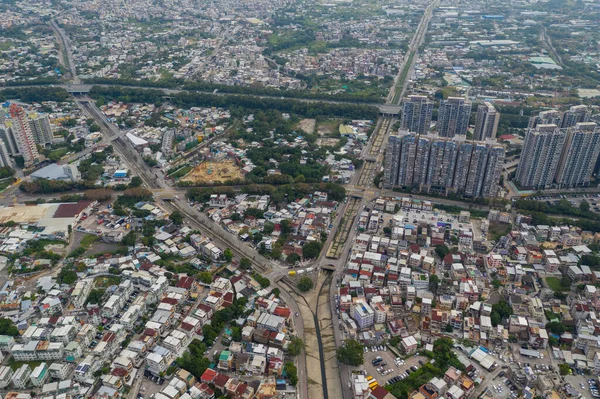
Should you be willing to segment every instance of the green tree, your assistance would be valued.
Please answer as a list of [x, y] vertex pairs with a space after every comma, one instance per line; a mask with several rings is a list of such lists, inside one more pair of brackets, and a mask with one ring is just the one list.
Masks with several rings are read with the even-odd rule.
[[243, 270], [247, 270], [251, 269], [252, 264], [250, 260], [247, 258], [244, 257], [240, 259], [239, 267]]
[[99, 304], [101, 301], [105, 292], [105, 290], [99, 289], [92, 289], [87, 299], [88, 303], [93, 304]]
[[19, 332], [17, 328], [11, 320], [7, 318], [0, 318], [0, 335], [5, 335], [12, 336], [14, 337], [19, 336]]
[[303, 292], [307, 292], [312, 289], [314, 285], [313, 281], [310, 277], [306, 276], [302, 276], [298, 282], [297, 284], [297, 288], [301, 291]]
[[304, 245], [302, 248], [302, 252], [304, 259], [314, 259], [318, 257], [320, 253], [322, 246], [322, 244], [318, 242], [314, 241]]
[[76, 282], [78, 278], [76, 272], [63, 267], [59, 273], [57, 277], [58, 282], [61, 284], [68, 284], [68, 285], [72, 284]]
[[437, 275], [433, 274], [429, 276], [429, 288], [432, 293], [433, 293], [435, 297], [437, 294], [439, 283], [439, 278]]
[[301, 352], [305, 345], [302, 339], [298, 337], [295, 336], [291, 338], [290, 343], [288, 347], [288, 354], [292, 356], [298, 356]]
[[227, 262], [231, 262], [233, 258], [233, 254], [230, 248], [226, 248], [223, 254], [223, 255], [225, 259]]
[[281, 230], [281, 234], [284, 236], [288, 236], [291, 232], [291, 223], [289, 219], [283, 219], [280, 224]]
[[501, 287], [502, 285], [501, 281], [497, 279], [493, 279], [495, 280], [492, 280], [492, 284], [495, 289], [497, 289]]
[[132, 177], [128, 187], [133, 188], [141, 186], [143, 183], [142, 179], [138, 176], [133, 176], [135, 177]]
[[512, 309], [509, 303], [504, 300], [502, 300], [492, 306], [491, 321], [493, 326], [496, 326], [501, 323], [502, 319], [508, 318], [512, 313]]
[[352, 366], [356, 367], [362, 365], [364, 361], [364, 352], [363, 345], [357, 341], [352, 339], [344, 341], [344, 344], [337, 349], [336, 354], [337, 359], [342, 363]]
[[435, 247], [435, 251], [438, 256], [442, 259], [449, 253], [450, 253], [450, 249], [444, 244], [440, 245], [438, 245]]
[[128, 233], [128, 234], [124, 236], [121, 242], [121, 245], [128, 246], [134, 246], [136, 242], [137, 238], [137, 235], [133, 230]]
[[565, 363], [561, 363], [563, 364], [559, 364], [559, 370], [561, 375], [568, 375], [572, 373], [572, 371], [570, 367]]
[[587, 201], [583, 200], [582, 200], [579, 205], [579, 210], [584, 213], [585, 213], [589, 212], [590, 208], [590, 204]]
[[551, 332], [555, 334], [560, 336], [561, 335], [567, 330], [561, 322], [554, 321], [546, 324], [546, 329]]
[[275, 225], [271, 222], [268, 221], [264, 223], [263, 230], [263, 234], [268, 235], [269, 235], [274, 231]]
[[290, 264], [295, 264], [295, 263], [300, 261], [301, 259], [299, 255], [295, 253], [291, 253], [291, 254], [287, 256], [286, 261]]
[[453, 328], [451, 324], [449, 322], [445, 327], [445, 332], [450, 333], [454, 332], [453, 331]]
[[297, 369], [295, 365], [291, 362], [286, 362], [284, 366], [285, 372], [292, 386], [296, 386], [298, 382]]
[[200, 272], [197, 276], [199, 281], [207, 285], [212, 283], [213, 279], [213, 277], [211, 273], [207, 271], [202, 271], [204, 272]]
[[182, 225], [183, 221], [183, 216], [180, 211], [176, 210], [170, 214], [169, 218], [173, 223], [174, 224], [178, 226]]

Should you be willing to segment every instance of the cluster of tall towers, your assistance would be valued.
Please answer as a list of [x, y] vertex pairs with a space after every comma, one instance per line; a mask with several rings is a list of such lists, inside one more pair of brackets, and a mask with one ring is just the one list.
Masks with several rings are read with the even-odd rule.
[[534, 189], [564, 188], [585, 186], [589, 184], [600, 154], [600, 129], [596, 123], [590, 121], [590, 112], [586, 106], [572, 106], [565, 114], [555, 110], [541, 112], [538, 116], [530, 118], [528, 130], [526, 136], [520, 161], [517, 168], [515, 179], [522, 188]]
[[436, 134], [430, 132], [434, 103], [424, 96], [411, 96], [404, 101], [399, 133], [390, 137], [386, 150], [383, 185], [387, 188], [402, 187], [441, 194], [457, 193], [469, 197], [496, 197], [499, 193], [499, 185], [505, 154], [505, 147], [494, 142], [498, 126], [500, 115], [490, 103], [481, 104], [478, 108], [474, 135], [476, 140], [469, 140], [466, 135], [469, 125], [472, 105], [470, 101], [459, 97], [451, 97], [440, 102], [435, 130]]
[[52, 143], [53, 135], [48, 115], [40, 115], [34, 112], [26, 112], [26, 110], [13, 102], [10, 106], [8, 112], [10, 118], [7, 118], [5, 112], [0, 110], [0, 161], [4, 163], [4, 158], [8, 159], [8, 155], [15, 156], [23, 156], [25, 167], [28, 167], [38, 162], [40, 157], [38, 152], [37, 145], [46, 145]]
[[500, 178], [505, 155], [505, 147], [489, 142], [467, 140], [465, 136], [457, 136], [450, 138], [431, 135], [421, 135], [404, 131], [397, 135], [392, 135], [389, 139], [386, 154], [384, 169], [384, 184], [385, 188], [398, 187], [412, 188], [422, 191], [442, 194], [455, 193], [470, 197], [494, 197], [498, 195]]
[[[440, 102], [435, 130], [438, 136], [451, 138], [457, 135], [467, 135], [472, 106], [470, 101], [460, 97], [450, 97]], [[434, 103], [425, 96], [414, 95], [408, 97], [403, 104], [401, 124], [401, 129], [420, 134], [426, 134], [430, 131]], [[495, 138], [497, 132], [500, 115], [490, 102], [486, 102], [478, 106], [474, 134], [474, 139], [480, 141]]]

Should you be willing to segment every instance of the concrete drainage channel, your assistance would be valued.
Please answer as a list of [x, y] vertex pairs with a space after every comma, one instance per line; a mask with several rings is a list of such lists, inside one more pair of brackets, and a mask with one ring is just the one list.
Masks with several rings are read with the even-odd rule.
[[[324, 353], [321, 334], [319, 322], [316, 312], [312, 310], [309, 304], [306, 300], [303, 295], [297, 293], [293, 286], [289, 283], [288, 279], [282, 279], [281, 282], [289, 287], [290, 291], [295, 292], [304, 302], [306, 306], [309, 310], [312, 313], [315, 327], [315, 335], [317, 340], [319, 355], [321, 373], [323, 396], [324, 399], [329, 399], [328, 393]], [[321, 291], [330, 279], [330, 277], [328, 277], [321, 286], [319, 290], [319, 295]], [[317, 296], [316, 310], [318, 310], [319, 296]]]

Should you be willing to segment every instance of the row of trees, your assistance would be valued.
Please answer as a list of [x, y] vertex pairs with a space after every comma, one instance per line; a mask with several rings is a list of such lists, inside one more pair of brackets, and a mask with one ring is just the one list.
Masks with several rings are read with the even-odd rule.
[[[222, 96], [214, 94], [195, 92], [181, 92], [171, 96], [171, 102], [182, 108], [201, 107], [219, 107], [231, 109], [233, 115], [241, 115], [248, 110], [266, 110], [273, 109], [309, 118], [324, 117], [334, 117], [375, 120], [379, 114], [378, 108], [372, 106], [355, 104], [337, 104], [321, 102], [305, 102], [287, 99], [263, 98], [251, 96]], [[95, 99], [113, 100], [127, 102], [162, 103], [165, 94], [160, 90], [100, 86], [94, 86], [90, 92], [90, 96]]]
[[22, 88], [14, 87], [5, 87], [0, 92], [0, 101], [4, 101], [14, 99], [18, 99], [24, 102], [31, 103], [37, 102], [40, 103], [44, 101], [52, 101], [63, 102], [69, 100], [69, 93], [64, 89], [57, 87], [26, 87]]

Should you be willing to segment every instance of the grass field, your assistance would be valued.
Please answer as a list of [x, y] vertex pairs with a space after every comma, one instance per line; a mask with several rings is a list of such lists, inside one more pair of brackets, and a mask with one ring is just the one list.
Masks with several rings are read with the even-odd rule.
[[169, 176], [175, 179], [177, 179], [182, 177], [189, 173], [193, 168], [192, 166], [185, 166], [181, 168], [170, 174]]
[[548, 277], [547, 276], [546, 281], [548, 285], [553, 291], [557, 292], [568, 291], [570, 287], [566, 287], [561, 284], [561, 279], [560, 279], [556, 277]]

